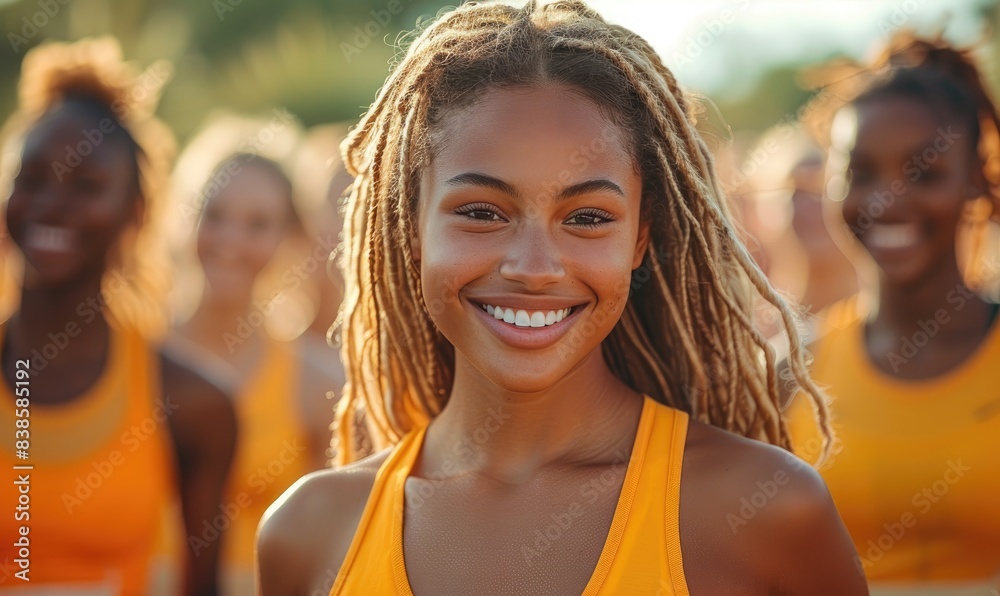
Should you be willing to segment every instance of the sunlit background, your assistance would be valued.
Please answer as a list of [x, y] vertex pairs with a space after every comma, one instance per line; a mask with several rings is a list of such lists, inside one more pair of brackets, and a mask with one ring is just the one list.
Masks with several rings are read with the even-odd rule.
[[[173, 60], [177, 72], [161, 104], [161, 114], [183, 142], [215, 108], [229, 108], [239, 112], [265, 112], [275, 106], [285, 107], [308, 125], [356, 118], [370, 101], [386, 73], [402, 33], [453, 3], [418, 0], [281, 0], [0, 0], [0, 23], [6, 39], [0, 62], [0, 112], [8, 114], [15, 102], [15, 83], [23, 51], [46, 39], [70, 40], [110, 32], [121, 39], [127, 55], [145, 65], [160, 57]], [[717, 103], [726, 122], [736, 130], [762, 130], [806, 100], [809, 92], [796, 85], [796, 71], [802, 66], [839, 54], [859, 57], [901, 25], [929, 33], [943, 29], [948, 38], [965, 43], [981, 41], [984, 57], [996, 55], [995, 42], [984, 33], [998, 19], [997, 2], [990, 0], [730, 0], [695, 2], [652, 0], [594, 0], [590, 3], [609, 19], [634, 30], [652, 42], [685, 85], [705, 92]], [[991, 60], [986, 69], [996, 81], [996, 66]], [[380, 22], [371, 12], [390, 16]]]

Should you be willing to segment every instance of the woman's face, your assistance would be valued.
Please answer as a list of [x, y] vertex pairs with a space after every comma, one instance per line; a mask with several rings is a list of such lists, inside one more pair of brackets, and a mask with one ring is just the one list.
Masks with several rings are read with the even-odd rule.
[[289, 201], [288, 192], [271, 172], [250, 163], [242, 163], [232, 176], [228, 184], [224, 185], [218, 193], [208, 198], [199, 225], [197, 239], [197, 250], [208, 284], [217, 295], [244, 299], [250, 295], [257, 276], [271, 260], [287, 233], [289, 221]]
[[888, 97], [871, 99], [838, 114], [834, 149], [846, 165], [842, 217], [852, 234], [872, 257], [888, 282], [903, 285], [917, 283], [945, 267], [955, 267], [956, 235], [966, 201], [976, 196], [975, 156], [965, 130], [942, 122], [923, 104], [912, 99]]
[[628, 296], [631, 271], [640, 265], [645, 246], [640, 224], [641, 177], [635, 170], [624, 133], [607, 121], [595, 104], [563, 86], [547, 85], [536, 87], [488, 90], [474, 105], [446, 115], [439, 124], [440, 139], [431, 163], [422, 173], [416, 254], [420, 264], [424, 298], [434, 323], [467, 362], [492, 383], [514, 392], [536, 392], [552, 386], [597, 349], [620, 318]]
[[129, 222], [138, 222], [140, 203], [134, 177], [134, 161], [121, 139], [113, 137], [114, 131], [107, 119], [102, 121], [87, 114], [81, 108], [68, 104], [43, 116], [25, 137], [20, 170], [15, 178], [7, 208], [7, 224], [12, 238], [24, 255], [26, 262], [25, 283], [27, 287], [58, 287], [102, 274], [117, 240]]

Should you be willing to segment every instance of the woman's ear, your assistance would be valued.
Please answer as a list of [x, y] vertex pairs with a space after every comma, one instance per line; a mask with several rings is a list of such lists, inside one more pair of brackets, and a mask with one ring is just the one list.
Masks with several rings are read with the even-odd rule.
[[649, 240], [650, 226], [649, 222], [641, 222], [635, 249], [632, 266], [632, 270], [637, 269], [641, 264], [648, 247]]

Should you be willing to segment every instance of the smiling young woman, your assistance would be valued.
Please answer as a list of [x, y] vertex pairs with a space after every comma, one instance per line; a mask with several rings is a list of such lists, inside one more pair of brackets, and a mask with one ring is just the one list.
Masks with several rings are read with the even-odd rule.
[[[984, 258], [973, 250], [963, 255], [961, 231], [981, 227], [1000, 198], [1000, 118], [969, 52], [956, 49], [940, 39], [920, 39], [905, 31], [894, 37], [879, 60], [840, 84], [852, 86], [849, 104], [837, 107], [831, 134], [829, 221], [843, 229], [859, 262], [875, 265], [878, 281], [820, 315], [825, 329], [810, 349], [817, 355], [811, 370], [832, 397], [840, 451], [821, 471], [856, 546], [873, 592], [920, 594], [995, 594], [1000, 576], [1000, 515], [993, 504], [1000, 493], [1000, 464], [996, 458], [1000, 416], [996, 363], [1000, 355], [999, 307], [976, 294], [976, 278], [964, 272], [985, 268], [962, 265]], [[790, 425], [798, 454], [810, 460], [819, 444], [810, 405], [803, 399], [792, 405]], [[984, 266], [996, 271], [996, 260]]]
[[[31, 463], [30, 517], [21, 518], [28, 528], [30, 578], [16, 593], [162, 595], [158, 534], [168, 502], [181, 501], [186, 537], [200, 537], [216, 518], [235, 439], [235, 416], [226, 394], [201, 376], [157, 350], [149, 337], [163, 321], [162, 263], [154, 257], [172, 136], [153, 115], [161, 84], [154, 69], [139, 76], [123, 59], [117, 41], [107, 38], [67, 44], [44, 44], [25, 55], [20, 84], [20, 108], [7, 131], [21, 131], [18, 169], [5, 207], [9, 234], [25, 261], [18, 309], [0, 326], [3, 381], [0, 385], [0, 425], [13, 430], [15, 415], [30, 420], [28, 461], [15, 460], [13, 448], [0, 452], [4, 469]], [[218, 527], [213, 536], [188, 550], [184, 594], [215, 594]], [[10, 567], [19, 556], [14, 517], [5, 515], [0, 523], [0, 558]], [[20, 405], [24, 390], [19, 362], [30, 357], [28, 408]], [[4, 589], [20, 581], [7, 576]]]
[[[750, 321], [754, 287], [790, 317], [732, 232], [709, 151], [694, 130], [690, 109], [675, 80], [645, 41], [604, 21], [580, 1], [517, 8], [495, 3], [460, 6], [420, 34], [344, 147], [345, 161], [356, 177], [347, 212], [343, 348], [349, 378], [339, 412], [340, 459], [351, 463], [355, 409], [363, 405], [374, 437], [389, 449], [334, 470], [308, 475], [275, 503], [258, 532], [258, 562], [261, 594], [550, 594], [555, 593], [866, 594], [850, 543], [821, 480], [798, 460], [772, 444], [789, 445], [778, 411], [773, 355]], [[823, 408], [800, 359], [793, 368]]]
[[[177, 327], [174, 345], [205, 360], [217, 360], [230, 382], [241, 433], [224, 499], [225, 503], [239, 503], [242, 512], [229, 523], [221, 554], [221, 595], [238, 596], [253, 593], [254, 534], [265, 509], [304, 473], [327, 467], [333, 405], [327, 394], [343, 386], [342, 369], [311, 355], [317, 345], [303, 337], [296, 341], [274, 340], [262, 326], [254, 326], [249, 334], [235, 336], [237, 321], [254, 320], [262, 279], [280, 258], [281, 245], [301, 233], [301, 220], [295, 205], [292, 183], [280, 163], [256, 154], [238, 153], [222, 159], [208, 179], [211, 185], [224, 171], [230, 175], [221, 190], [207, 186], [201, 215], [196, 228], [197, 256], [206, 282], [193, 316]], [[267, 299], [275, 302], [284, 287], [274, 284]]]

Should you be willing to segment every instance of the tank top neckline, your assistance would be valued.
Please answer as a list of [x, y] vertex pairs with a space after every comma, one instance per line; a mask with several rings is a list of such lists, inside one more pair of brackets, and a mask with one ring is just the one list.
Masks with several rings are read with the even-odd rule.
[[849, 338], [852, 344], [859, 347], [855, 350], [847, 350], [847, 356], [854, 370], [860, 371], [865, 379], [890, 391], [880, 392], [886, 395], [911, 401], [916, 397], [931, 397], [938, 396], [950, 386], [976, 375], [977, 371], [989, 365], [990, 355], [996, 352], [1000, 341], [1000, 314], [995, 314], [986, 333], [979, 343], [963, 362], [949, 370], [935, 376], [921, 379], [898, 378], [886, 373], [875, 364], [868, 351], [867, 342], [867, 319], [870, 309], [857, 302], [858, 296], [853, 298], [853, 307], [861, 309], [851, 326]]
[[[609, 530], [596, 565], [581, 596], [596, 596], [607, 577], [624, 534], [634, 499], [648, 445], [654, 425], [656, 403], [650, 396], [643, 396], [643, 404], [637, 429], [621, 490]], [[408, 581], [404, 557], [403, 538], [403, 520], [405, 508], [405, 483], [421, 450], [428, 425], [422, 425], [405, 437], [399, 450], [382, 464], [383, 469], [390, 469], [398, 463], [398, 467], [387, 480], [392, 491], [391, 500], [393, 509], [392, 535], [389, 556], [394, 584], [399, 594], [406, 596], [414, 596]], [[348, 553], [349, 560], [353, 553]]]

